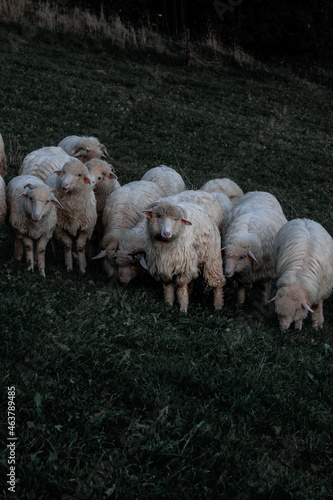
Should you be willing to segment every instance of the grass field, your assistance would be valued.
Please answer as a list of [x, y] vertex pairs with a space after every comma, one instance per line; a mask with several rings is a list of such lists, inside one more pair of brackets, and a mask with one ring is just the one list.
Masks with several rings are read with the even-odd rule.
[[[121, 499], [324, 499], [333, 498], [333, 392], [333, 314], [331, 298], [324, 305], [325, 324], [321, 331], [313, 331], [308, 318], [302, 331], [280, 331], [273, 307], [261, 308], [255, 293], [248, 291], [245, 307], [237, 307], [233, 288], [226, 286], [224, 311], [215, 313], [210, 296], [202, 295], [199, 287], [191, 297], [187, 316], [164, 305], [161, 285], [149, 279], [124, 287], [110, 283], [96, 263], [89, 262], [87, 275], [68, 274], [48, 250], [45, 280], [13, 261], [13, 236], [5, 224], [0, 233], [2, 436], [1, 472], [3, 496], [27, 500], [116, 498]], [[227, 58], [186, 66], [185, 55], [169, 57], [148, 51], [124, 51], [86, 40], [78, 41], [2, 26], [0, 30], [0, 130], [5, 142], [8, 161], [7, 181], [16, 175], [23, 157], [32, 150], [58, 143], [65, 135], [96, 135], [108, 148], [121, 184], [141, 178], [145, 170], [163, 163], [175, 168], [192, 190], [214, 177], [230, 177], [246, 191], [265, 190], [279, 198], [287, 218], [308, 217], [318, 221], [333, 235], [332, 200], [332, 94], [330, 76], [323, 72], [323, 81], [298, 78], [292, 72], [260, 64], [229, 64]], [[7, 387], [15, 387], [16, 423], [15, 472], [15, 497], [5, 482], [9, 469], [8, 456]]]

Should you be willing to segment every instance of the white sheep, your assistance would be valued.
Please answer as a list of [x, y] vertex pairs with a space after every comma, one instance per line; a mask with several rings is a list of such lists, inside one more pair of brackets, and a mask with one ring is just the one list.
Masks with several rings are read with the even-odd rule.
[[149, 204], [162, 197], [161, 190], [156, 183], [149, 181], [142, 180], [130, 182], [116, 189], [110, 194], [106, 200], [102, 218], [104, 230], [104, 235], [101, 243], [102, 251], [94, 259], [104, 258], [104, 268], [110, 278], [116, 275], [115, 259], [114, 258], [123, 234], [129, 229], [133, 228], [143, 217], [141, 212]]
[[0, 227], [4, 221], [5, 221], [7, 212], [6, 192], [6, 185], [4, 180], [2, 176], [0, 174]]
[[[113, 260], [116, 277], [124, 284], [128, 284], [133, 279], [144, 274], [144, 265], [145, 251], [147, 239], [145, 220], [141, 220], [133, 227], [124, 232], [119, 242], [118, 247]], [[184, 190], [172, 196], [159, 199], [150, 206], [149, 209], [154, 206], [167, 201], [173, 204], [183, 201], [199, 204], [211, 217], [216, 224], [221, 233], [223, 225], [223, 210], [220, 204], [212, 194], [197, 190]]]
[[37, 150], [33, 151], [26, 155], [18, 172], [19, 175], [33, 175], [42, 180], [43, 181], [53, 173], [62, 169], [63, 165], [72, 158], [62, 149], [63, 148], [50, 146], [52, 147], [44, 147]]
[[112, 165], [103, 160], [96, 158], [94, 158], [85, 163], [87, 168], [88, 168], [96, 199], [96, 204], [97, 214], [101, 216], [104, 208], [106, 198], [116, 188], [120, 187], [120, 183], [118, 181]]
[[73, 270], [73, 260], [72, 253], [73, 241], [75, 244], [78, 257], [79, 269], [84, 274], [86, 270], [86, 260], [85, 249], [87, 241], [92, 235], [97, 219], [96, 204], [96, 200], [90, 180], [88, 168], [79, 160], [71, 157], [71, 160], [65, 164], [61, 170], [48, 177], [45, 182], [56, 190], [57, 196], [62, 205], [62, 209], [58, 214], [57, 223], [54, 233], [55, 238], [64, 245], [65, 259], [65, 264], [68, 271]]
[[12, 179], [9, 183], [7, 189], [7, 198], [9, 217], [8, 221], [16, 236], [14, 257], [19, 261], [22, 259], [24, 248], [26, 253], [26, 259], [29, 264], [29, 270], [33, 270], [36, 262], [41, 275], [45, 277], [45, 251], [47, 243], [51, 238], [56, 225], [57, 218], [56, 207], [61, 208], [61, 204], [55, 196], [53, 190], [37, 177], [29, 175], [20, 175]]
[[280, 228], [287, 222], [279, 202], [271, 193], [255, 191], [244, 194], [233, 207], [229, 215], [223, 239], [223, 247], [225, 267], [225, 277], [230, 278], [234, 277], [239, 286], [238, 293], [238, 302], [243, 305], [245, 298], [245, 284], [263, 282], [262, 296], [263, 302], [267, 303], [270, 291], [271, 281], [275, 276], [275, 270], [273, 254], [273, 246], [276, 235]]
[[177, 171], [172, 168], [165, 165], [160, 165], [149, 170], [144, 174], [141, 180], [151, 181], [156, 183], [161, 189], [164, 196], [169, 196], [180, 192], [185, 190], [186, 188], [185, 184], [181, 176]]
[[218, 179], [213, 179], [205, 183], [200, 189], [204, 191], [211, 192], [218, 192], [226, 194], [229, 198], [233, 205], [241, 198], [244, 194], [243, 190], [232, 180], [228, 178], [220, 178], [222, 179], [216, 178]]
[[274, 298], [276, 312], [279, 318], [280, 327], [287, 330], [293, 321], [296, 329], [302, 329], [302, 322], [306, 317], [309, 310], [312, 314], [312, 324], [314, 328], [322, 327], [324, 322], [323, 309], [323, 300], [330, 296], [333, 286], [333, 240], [329, 233], [317, 222], [307, 219], [295, 219], [286, 223], [278, 232], [274, 245], [274, 257], [276, 265], [277, 285], [277, 292]]
[[221, 237], [218, 228], [206, 211], [198, 205], [193, 203], [181, 202], [174, 204], [166, 201], [154, 205], [143, 213], [147, 218], [148, 232], [147, 255], [146, 255], [149, 272], [155, 279], [163, 281], [164, 296], [166, 304], [173, 305], [175, 296], [175, 288], [181, 312], [187, 313], [189, 301], [189, 288], [193, 280], [197, 278], [201, 270], [207, 288], [213, 289], [215, 309], [220, 310], [223, 305], [223, 286], [225, 282], [223, 271], [221, 252]]
[[4, 178], [6, 177], [7, 165], [7, 161], [6, 157], [5, 148], [4, 142], [1, 133], [0, 135], [0, 175]]
[[66, 137], [59, 142], [58, 146], [62, 148], [66, 153], [79, 159], [84, 163], [85, 163], [93, 158], [102, 158], [102, 156], [106, 156], [107, 158], [111, 159], [104, 144], [101, 144], [98, 138], [94, 137], [80, 136], [72, 135]]

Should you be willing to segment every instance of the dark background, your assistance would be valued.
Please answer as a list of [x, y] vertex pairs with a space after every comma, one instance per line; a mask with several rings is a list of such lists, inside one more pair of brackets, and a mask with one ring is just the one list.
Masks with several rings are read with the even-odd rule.
[[[189, 29], [192, 40], [202, 39], [212, 32], [223, 44], [231, 46], [240, 46], [259, 57], [265, 58], [274, 56], [279, 57], [294, 56], [319, 60], [327, 63], [331, 62], [333, 51], [333, 0], [223, 0], [219, 1], [203, 0], [109, 0], [53, 0], [67, 8], [71, 6], [79, 6], [99, 13], [102, 5], [105, 16], [118, 14], [124, 23], [128, 21], [135, 25], [143, 23], [164, 34], [175, 37], [183, 36], [185, 30]], [[219, 8], [219, 15], [214, 5]]]

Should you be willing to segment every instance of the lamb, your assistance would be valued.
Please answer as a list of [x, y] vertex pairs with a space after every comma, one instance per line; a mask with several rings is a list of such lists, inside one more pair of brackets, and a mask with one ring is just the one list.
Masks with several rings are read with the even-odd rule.
[[7, 162], [4, 143], [1, 133], [0, 135], [0, 174], [5, 180], [7, 167]]
[[47, 244], [51, 238], [56, 225], [57, 218], [56, 207], [62, 208], [61, 204], [55, 196], [53, 190], [42, 181], [36, 177], [31, 175], [22, 175], [14, 177], [9, 183], [7, 191], [7, 197], [9, 217], [9, 224], [16, 236], [14, 257], [20, 262], [25, 248], [26, 259], [29, 265], [28, 270], [34, 271], [35, 261], [37, 265], [40, 273], [45, 278], [45, 251]]
[[274, 298], [276, 312], [278, 316], [280, 327], [285, 330], [295, 321], [295, 329], [302, 329], [302, 322], [306, 317], [309, 310], [312, 314], [312, 328], [322, 328], [324, 322], [323, 309], [323, 300], [330, 296], [333, 286], [333, 240], [329, 233], [318, 223], [309, 219], [295, 219], [288, 222], [279, 230], [274, 243], [274, 258], [276, 266], [277, 284], [277, 292]]
[[57, 224], [54, 231], [54, 235], [57, 240], [63, 243], [65, 254], [65, 264], [68, 271], [73, 270], [72, 246], [74, 240], [78, 257], [79, 268], [82, 273], [85, 273], [87, 264], [86, 260], [85, 249], [87, 241], [92, 235], [97, 219], [96, 200], [89, 177], [89, 172], [86, 166], [78, 159], [72, 158], [66, 163], [61, 170], [50, 176], [45, 180], [48, 185], [56, 190], [57, 196], [62, 205], [63, 209], [58, 213]]
[[149, 170], [143, 175], [142, 180], [151, 181], [156, 183], [161, 189], [163, 193], [163, 196], [169, 196], [180, 192], [185, 190], [186, 188], [185, 184], [181, 176], [177, 171], [172, 168], [165, 165], [160, 165]]
[[147, 256], [147, 263], [150, 274], [156, 279], [163, 281], [164, 294], [165, 302], [172, 306], [175, 298], [175, 287], [181, 312], [187, 313], [189, 301], [189, 288], [193, 280], [202, 272], [207, 288], [212, 288], [214, 296], [214, 305], [216, 310], [222, 309], [223, 303], [223, 286], [225, 282], [223, 271], [221, 252], [221, 240], [220, 233], [216, 225], [203, 208], [196, 204], [185, 202], [171, 203], [165, 200], [142, 212], [147, 218], [148, 233]]
[[163, 193], [156, 183], [149, 181], [141, 180], [139, 181], [133, 181], [122, 186], [116, 189], [110, 194], [106, 200], [105, 207], [103, 212], [102, 221], [104, 229], [104, 235], [101, 243], [102, 251], [94, 259], [104, 258], [104, 268], [110, 278], [116, 275], [115, 255], [124, 232], [134, 227], [139, 221], [143, 217], [141, 211], [147, 207], [147, 205], [162, 197]]
[[4, 180], [2, 176], [0, 174], [0, 227], [4, 221], [5, 221], [7, 212], [6, 190], [6, 185]]
[[220, 179], [213, 179], [205, 183], [200, 189], [207, 192], [218, 192], [226, 194], [229, 198], [233, 205], [244, 195], [243, 191], [235, 182], [228, 178], [222, 178]]
[[[132, 280], [139, 276], [141, 277], [145, 272], [145, 259], [147, 238], [146, 229], [145, 218], [137, 223], [134, 227], [129, 229], [122, 235], [116, 252], [114, 258], [114, 267], [117, 271], [116, 276], [121, 282], [126, 285]], [[211, 217], [216, 224], [220, 232], [222, 231], [223, 221], [223, 211], [220, 204], [212, 194], [201, 191], [189, 190], [185, 190], [175, 195], [159, 199], [151, 205], [148, 209], [161, 203], [168, 201], [175, 204], [179, 201], [193, 202], [200, 205]]]
[[238, 303], [243, 304], [245, 300], [245, 284], [263, 282], [262, 297], [264, 303], [268, 303], [271, 281], [275, 276], [275, 270], [273, 254], [273, 247], [275, 238], [278, 231], [287, 221], [284, 215], [280, 204], [274, 196], [265, 192], [256, 191], [246, 193], [233, 207], [230, 213], [223, 241], [223, 247], [225, 266], [225, 277], [230, 278], [235, 277], [238, 284]]
[[85, 163], [94, 158], [102, 158], [102, 156], [106, 156], [107, 158], [111, 159], [104, 144], [101, 144], [98, 138], [94, 137], [80, 136], [72, 135], [66, 137], [59, 142], [58, 147], [61, 147], [68, 155], [73, 156]]
[[19, 175], [33, 175], [42, 180], [43, 181], [53, 173], [62, 169], [63, 165], [72, 158], [62, 149], [63, 148], [50, 146], [52, 147], [44, 147], [34, 151], [26, 155], [18, 172]]

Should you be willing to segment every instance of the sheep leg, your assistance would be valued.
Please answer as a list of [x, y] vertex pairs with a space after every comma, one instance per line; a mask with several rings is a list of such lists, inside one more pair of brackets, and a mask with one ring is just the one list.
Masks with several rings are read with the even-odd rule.
[[171, 306], [173, 306], [175, 295], [174, 284], [171, 282], [164, 282], [163, 285], [165, 302]]
[[313, 328], [322, 328], [324, 322], [323, 309], [323, 303], [322, 301], [317, 304], [311, 307], [314, 312], [312, 314], [312, 324]]
[[59, 240], [61, 241], [64, 247], [64, 253], [65, 263], [67, 271], [72, 271], [73, 269], [72, 247], [72, 240], [69, 234], [65, 231], [59, 228], [57, 228], [54, 232], [54, 236]]
[[180, 311], [186, 313], [188, 308], [189, 300], [188, 288], [188, 284], [187, 283], [185, 284], [179, 284], [177, 287], [177, 296], [180, 307]]
[[222, 285], [221, 287], [217, 287], [213, 288], [214, 300], [214, 306], [216, 310], [221, 310], [223, 306], [224, 301], [223, 298], [223, 290]]
[[76, 241], [76, 250], [78, 255], [79, 267], [80, 271], [83, 273], [87, 272], [86, 271], [86, 267], [87, 265], [85, 252], [86, 244], [88, 238], [88, 234], [84, 231], [82, 232], [81, 232]]
[[26, 256], [26, 260], [29, 265], [28, 266], [28, 270], [34, 271], [34, 249], [33, 240], [30, 238], [25, 236], [24, 238], [23, 236], [23, 244], [25, 248]]
[[45, 276], [45, 252], [46, 246], [49, 240], [49, 239], [45, 237], [41, 237], [37, 242], [35, 255], [36, 253], [36, 263], [38, 267], [40, 273], [44, 278]]
[[19, 261], [21, 261], [23, 254], [24, 248], [23, 244], [22, 239], [16, 237], [15, 240], [14, 254], [14, 258]]
[[238, 304], [243, 305], [245, 301], [245, 286], [243, 285], [238, 285], [238, 289], [237, 293], [238, 299]]
[[295, 322], [295, 329], [300, 330], [302, 329], [302, 320], [299, 320]]
[[265, 282], [260, 284], [260, 288], [262, 300], [265, 303], [263, 304], [267, 304], [269, 300], [271, 287], [271, 282], [269, 281]]

